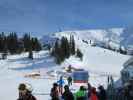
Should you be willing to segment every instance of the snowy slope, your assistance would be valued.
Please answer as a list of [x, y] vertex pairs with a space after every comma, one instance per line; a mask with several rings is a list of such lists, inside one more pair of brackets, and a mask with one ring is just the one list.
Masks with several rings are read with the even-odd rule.
[[[2, 100], [9, 100], [10, 97], [10, 100], [16, 100], [18, 96], [18, 93], [17, 88], [20, 82], [21, 83], [31, 83], [34, 88], [33, 94], [35, 91], [36, 95], [38, 93], [45, 93], [47, 94], [50, 90], [48, 86], [52, 86], [53, 80], [55, 79], [51, 80], [46, 79], [50, 77], [46, 77], [48, 76], [39, 79], [25, 78], [24, 76], [32, 72], [38, 72], [40, 70], [43, 75], [45, 75], [47, 70], [51, 69], [56, 67], [56, 65], [53, 61], [53, 60], [49, 55], [47, 51], [43, 51], [38, 54], [37, 52], [34, 56], [36, 58], [33, 61], [26, 58], [27, 56], [27, 54], [26, 54], [19, 55], [9, 56], [7, 60], [3, 61], [0, 60], [0, 76], [1, 74], [0, 81], [1, 88], [0, 93], [0, 98], [2, 98]], [[44, 100], [44, 95], [43, 97], [41, 95], [37, 95], [37, 97], [41, 99], [38, 99], [40, 100]], [[49, 98], [48, 94], [47, 96], [46, 95], [47, 99]]]
[[[71, 64], [75, 67], [84, 68], [89, 71], [90, 75], [90, 82], [93, 86], [97, 86], [100, 84], [106, 85], [107, 75], [108, 73], [111, 74], [117, 79], [119, 78], [119, 71], [121, 70], [122, 66], [123, 63], [129, 58], [128, 56], [124, 56], [117, 53], [112, 52], [107, 50], [104, 51], [103, 49], [95, 47], [84, 47], [87, 45], [83, 45], [82, 48], [83, 48], [82, 51], [84, 51], [86, 55], [85, 54], [84, 59], [82, 63], [78, 58], [72, 57], [71, 57], [64, 62], [61, 66], [56, 65], [53, 60], [54, 59], [50, 57], [47, 51], [43, 51], [38, 54], [36, 54], [36, 59], [32, 60], [34, 61], [29, 60], [26, 58], [27, 54], [9, 56], [7, 60], [3, 61], [0, 61], [1, 66], [0, 67], [0, 76], [1, 74], [0, 81], [0, 86], [2, 86], [2, 88], [0, 90], [0, 96], [2, 99], [3, 100], [9, 100], [9, 98], [12, 100], [16, 99], [18, 94], [17, 88], [18, 84], [23, 82], [26, 83], [31, 83], [34, 88], [33, 94], [40, 100], [44, 100], [44, 98], [46, 98], [45, 100], [49, 100], [49, 94], [50, 88], [52, 87], [52, 83], [56, 81], [58, 77], [49, 77], [51, 76], [47, 75], [47, 72], [52, 71], [62, 71], [62, 67], [65, 67]], [[27, 74], [32, 73], [34, 72], [40, 72], [42, 76], [41, 78], [27, 78], [23, 77]], [[43, 94], [48, 94], [48, 95], [41, 95]]]
[[[8, 56], [8, 60], [0, 60], [0, 76], [1, 74], [0, 81], [0, 87], [1, 85], [0, 93], [0, 97], [4, 100], [13, 100], [17, 99], [18, 95], [17, 87], [20, 83], [24, 82], [25, 83], [30, 83], [33, 87], [34, 88], [33, 93], [38, 99], [39, 100], [48, 100], [50, 99], [49, 95], [50, 89], [52, 86], [53, 82], [56, 82], [59, 77], [59, 73], [63, 73], [63, 68], [68, 66], [70, 64], [75, 67], [78, 68], [83, 68], [89, 71], [90, 76], [89, 80], [92, 85], [97, 87], [99, 84], [103, 84], [106, 88], [107, 80], [107, 75], [110, 74], [114, 76], [115, 80], [116, 80], [120, 78], [120, 70], [124, 67], [122, 66], [125, 61], [129, 59], [129, 56], [119, 54], [119, 53], [107, 50], [97, 47], [92, 47], [81, 40], [85, 38], [88, 39], [92, 38], [92, 37], [88, 35], [88, 36], [85, 35], [86, 31], [83, 33], [78, 31], [78, 34], [73, 32], [65, 32], [57, 33], [53, 36], [59, 37], [64, 36], [70, 37], [71, 34], [74, 34], [75, 38], [76, 46], [78, 48], [83, 52], [84, 56], [82, 61], [74, 56], [72, 56], [68, 59], [64, 60], [66, 61], [60, 65], [56, 65], [53, 58], [50, 56], [48, 51], [42, 51], [38, 53], [34, 53], [34, 55], [35, 59], [33, 61], [28, 59], [27, 58], [27, 53], [24, 53], [20, 55], [16, 55]], [[29, 75], [31, 73], [38, 73], [42, 76], [35, 78], [29, 78], [25, 77], [25, 75]], [[95, 32], [94, 39], [103, 39], [103, 36], [98, 34], [97, 32], [104, 32], [97, 30], [99, 31]], [[120, 35], [117, 29], [116, 30], [114, 29], [111, 31], [115, 31], [117, 30], [117, 35], [119, 36]], [[77, 90], [77, 87], [75, 84], [70, 88], [76, 88]], [[105, 31], [105, 36], [107, 35]], [[93, 33], [94, 32], [90, 33], [93, 34]]]
[[[121, 35], [124, 33], [122, 32], [126, 29], [120, 28], [112, 28], [114, 29], [100, 30], [93, 30], [75, 31], [68, 31], [56, 33], [53, 35], [55, 36], [59, 38], [60, 38], [63, 36], [67, 37], [69, 39], [71, 34], [72, 35], [73, 35], [75, 39], [76, 45], [77, 48], [81, 49], [84, 55], [83, 60], [82, 62], [79, 61], [75, 62], [75, 60], [69, 59], [71, 60], [67, 62], [71, 62], [74, 61], [76, 65], [73, 66], [78, 66], [82, 67], [90, 72], [90, 75], [96, 76], [98, 79], [91, 79], [93, 77], [90, 77], [90, 79], [93, 85], [98, 86], [102, 81], [104, 85], [106, 85], [107, 75], [113, 75], [116, 81], [119, 77], [120, 79], [120, 71], [123, 67], [123, 63], [130, 57], [128, 56], [122, 55], [116, 52], [111, 51], [104, 49], [102, 49], [98, 47], [91, 47], [89, 44], [89, 40], [99, 41], [105, 41], [105, 42], [109, 40], [113, 41], [113, 42], [109, 42], [113, 45], [115, 45], [115, 47], [118, 47], [118, 45], [120, 42], [122, 40]], [[103, 77], [105, 81], [101, 80], [100, 82], [100, 77], [102, 77]], [[88, 41], [88, 44], [84, 42], [83, 41], [83, 40]], [[115, 42], [118, 43], [118, 44], [112, 44]], [[97, 76], [101, 76], [99, 77]]]

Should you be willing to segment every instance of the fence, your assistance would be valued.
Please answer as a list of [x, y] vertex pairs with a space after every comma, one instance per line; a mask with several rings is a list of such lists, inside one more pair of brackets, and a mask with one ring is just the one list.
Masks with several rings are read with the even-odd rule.
[[133, 100], [123, 95], [108, 95], [107, 98], [107, 100]]

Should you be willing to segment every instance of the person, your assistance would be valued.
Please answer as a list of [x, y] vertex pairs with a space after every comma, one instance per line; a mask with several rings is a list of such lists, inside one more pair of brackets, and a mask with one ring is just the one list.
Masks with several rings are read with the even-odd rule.
[[127, 99], [128, 100], [133, 100], [133, 85], [132, 87], [133, 84], [132, 84], [128, 82], [128, 83], [125, 84], [124, 89], [124, 94]]
[[92, 88], [89, 82], [88, 84], [88, 100], [90, 98], [91, 94], [91, 88]]
[[68, 86], [72, 85], [72, 77], [70, 75], [67, 79], [68, 82]]
[[38, 100], [32, 95], [32, 91], [27, 88], [26, 84], [22, 83], [21, 83], [18, 88], [19, 92], [19, 98], [16, 100]]
[[51, 95], [52, 100], [59, 100], [59, 96], [58, 85], [59, 84], [55, 83], [54, 82], [53, 87], [51, 90], [50, 97]]
[[73, 93], [69, 90], [69, 86], [67, 85], [65, 85], [64, 88], [65, 91], [64, 92], [62, 95], [63, 100], [74, 100], [74, 98]]
[[59, 92], [62, 96], [63, 90], [63, 86], [65, 83], [62, 76], [61, 76], [59, 80], [57, 82], [59, 85]]
[[103, 86], [101, 85], [97, 88], [99, 89], [98, 96], [99, 100], [106, 100], [107, 99], [106, 95], [107, 96], [106, 92]]
[[72, 71], [72, 66], [70, 65], [69, 64], [67, 72], [71, 73]]
[[92, 87], [91, 92], [90, 100], [98, 100], [96, 89], [95, 87]]
[[84, 86], [80, 86], [80, 87], [79, 91], [76, 92], [75, 97], [76, 100], [86, 100], [87, 98], [87, 94], [85, 90]]

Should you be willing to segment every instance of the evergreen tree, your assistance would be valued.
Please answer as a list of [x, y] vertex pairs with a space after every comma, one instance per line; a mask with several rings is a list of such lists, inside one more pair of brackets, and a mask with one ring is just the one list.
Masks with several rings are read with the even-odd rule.
[[32, 50], [39, 51], [42, 49], [41, 45], [37, 38], [32, 38], [32, 40], [29, 34], [25, 34], [22, 39], [20, 38], [18, 38], [17, 33], [13, 32], [9, 33], [10, 34], [6, 36], [4, 32], [3, 32], [1, 33], [0, 34], [0, 52], [4, 55], [8, 53], [8, 52], [12, 54], [20, 53], [24, 51], [28, 51]]
[[30, 48], [29, 48], [31, 45], [30, 41], [31, 43], [31, 39], [30, 34], [28, 34], [26, 33], [23, 37], [24, 47], [25, 51], [29, 51]]
[[4, 47], [4, 35], [3, 31], [0, 35], [0, 52], [2, 52]]
[[60, 50], [58, 39], [55, 43], [54, 50], [54, 55], [57, 56], [59, 52], [59, 48]]
[[80, 58], [82, 61], [83, 55], [83, 53], [78, 49], [77, 48], [77, 52], [76, 56]]
[[29, 41], [29, 46], [28, 51], [29, 53], [28, 58], [33, 59], [33, 50], [32, 46], [33, 48], [32, 41]]
[[41, 44], [38, 40], [37, 38], [33, 38], [31, 39], [32, 45], [32, 47], [34, 51], [40, 51], [42, 48]]
[[70, 56], [70, 45], [66, 37], [65, 40], [65, 46], [66, 54], [66, 58], [69, 58]]
[[61, 42], [61, 50], [63, 58], [68, 58], [70, 55], [70, 48], [69, 43], [67, 39], [68, 38], [62, 37]]
[[11, 32], [7, 38], [7, 46], [10, 53], [13, 54], [17, 53], [18, 43], [18, 38], [16, 33], [14, 32], [12, 32], [12, 34]]
[[72, 34], [70, 37], [70, 51], [72, 55], [75, 55], [75, 43], [74, 36]]
[[75, 53], [75, 43], [74, 38], [72, 35], [70, 38], [70, 43], [66, 37], [62, 37], [60, 41], [58, 39], [55, 43], [55, 45], [52, 49], [51, 55], [55, 57], [56, 58], [56, 62], [60, 64], [62, 62], [67, 58], [69, 58], [71, 54], [74, 55]]
[[62, 61], [62, 57], [63, 59], [61, 49], [59, 43], [58, 39], [57, 41], [56, 39], [55, 45], [53, 51], [54, 49], [53, 54], [55, 57], [56, 63], [60, 64]]

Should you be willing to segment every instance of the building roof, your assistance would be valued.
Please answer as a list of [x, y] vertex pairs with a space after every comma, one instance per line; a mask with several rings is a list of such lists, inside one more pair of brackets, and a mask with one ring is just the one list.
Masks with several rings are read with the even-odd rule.
[[124, 68], [128, 68], [127, 67], [132, 65], [133, 67], [133, 57], [130, 58], [123, 64]]

